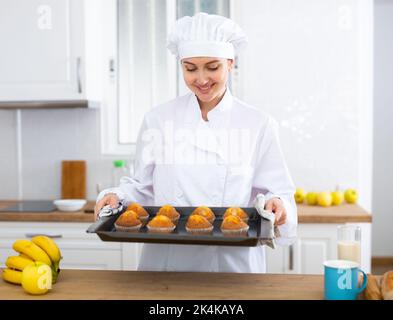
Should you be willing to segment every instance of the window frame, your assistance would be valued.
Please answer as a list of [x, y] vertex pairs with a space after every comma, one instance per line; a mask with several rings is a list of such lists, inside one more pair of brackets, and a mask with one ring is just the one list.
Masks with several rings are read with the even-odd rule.
[[[104, 155], [118, 155], [130, 157], [134, 160], [136, 149], [136, 141], [131, 143], [120, 143], [119, 112], [119, 58], [119, 52], [118, 48], [119, 34], [118, 16], [119, 4], [119, 0], [107, 0], [102, 2], [104, 23], [103, 34], [104, 41], [102, 50], [104, 58], [103, 75], [103, 95], [100, 120], [101, 131], [101, 153]], [[180, 65], [176, 59], [168, 59], [168, 78], [174, 80], [173, 90], [173, 97], [186, 93], [182, 79], [180, 79]], [[166, 16], [167, 18], [168, 30], [177, 19], [177, 0], [165, 0], [167, 4]], [[233, 9], [233, 1], [229, 0], [229, 16], [232, 17]], [[230, 84], [234, 92], [233, 83], [233, 75]], [[168, 50], [167, 55], [172, 56]], [[155, 100], [155, 104], [161, 102]], [[154, 0], [145, 0], [148, 1], [156, 1]], [[155, 92], [152, 92], [153, 97]]]
[[[103, 101], [101, 111], [100, 123], [101, 129], [101, 153], [104, 155], [123, 155], [133, 158], [135, 157], [136, 141], [131, 143], [121, 143], [119, 137], [119, 75], [118, 71], [119, 69], [119, 53], [118, 49], [119, 33], [118, 18], [119, 0], [107, 0], [102, 2], [105, 24], [103, 31], [104, 45], [102, 49], [104, 54], [103, 87]], [[176, 19], [176, 0], [167, 0], [167, 11], [166, 13], [168, 24], [173, 23]], [[174, 70], [172, 75], [168, 76], [176, 80], [176, 62], [172, 59], [168, 59], [168, 70]], [[174, 97], [176, 94], [176, 85], [174, 85]]]

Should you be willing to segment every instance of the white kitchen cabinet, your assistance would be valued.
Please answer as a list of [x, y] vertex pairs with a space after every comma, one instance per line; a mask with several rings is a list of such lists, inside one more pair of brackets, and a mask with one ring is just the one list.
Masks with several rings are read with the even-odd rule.
[[[275, 249], [266, 248], [267, 264], [267, 273], [308, 274], [323, 274], [323, 262], [327, 260], [337, 259], [337, 226], [340, 224], [316, 223], [306, 223], [298, 225], [298, 236], [297, 240], [292, 246], [284, 247], [279, 246]], [[362, 234], [361, 251], [361, 268], [366, 272], [370, 272], [371, 268], [371, 223], [348, 223], [348, 224], [360, 226]]]
[[38, 0], [2, 0], [0, 14], [0, 37], [1, 41], [0, 64], [0, 101], [56, 100], [83, 100], [85, 96], [84, 22], [84, 1], [76, 0], [48, 0], [43, 2]]
[[60, 265], [61, 269], [119, 270], [135, 270], [138, 264], [140, 249], [140, 245], [132, 243], [102, 242], [95, 234], [87, 234], [85, 230], [89, 227], [90, 223], [46, 222], [0, 222], [0, 266], [3, 267], [8, 256], [17, 254], [12, 248], [14, 241], [18, 239], [27, 239], [37, 234], [45, 234], [53, 237], [61, 250], [63, 257]]

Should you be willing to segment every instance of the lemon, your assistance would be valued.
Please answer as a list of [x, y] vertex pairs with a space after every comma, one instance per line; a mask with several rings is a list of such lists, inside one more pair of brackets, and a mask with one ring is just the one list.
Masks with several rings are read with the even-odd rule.
[[332, 196], [330, 192], [320, 192], [317, 197], [317, 201], [318, 205], [325, 207], [331, 206], [332, 202]]
[[344, 194], [345, 200], [346, 202], [351, 204], [356, 203], [358, 198], [358, 194], [356, 190], [354, 189], [347, 189]]
[[303, 203], [303, 202], [305, 198], [306, 194], [305, 190], [301, 188], [297, 188], [294, 196], [295, 198], [296, 203]]
[[50, 288], [51, 290], [52, 284], [52, 271], [50, 267], [42, 262], [37, 261], [29, 265], [24, 268], [22, 275], [21, 283], [24, 290], [29, 294], [38, 295], [47, 293]]
[[315, 192], [310, 192], [306, 194], [306, 201], [308, 205], [316, 205], [317, 203], [317, 193]]
[[344, 193], [341, 191], [335, 191], [331, 193], [332, 197], [332, 204], [334, 205], [338, 205], [342, 204], [342, 203], [344, 200]]

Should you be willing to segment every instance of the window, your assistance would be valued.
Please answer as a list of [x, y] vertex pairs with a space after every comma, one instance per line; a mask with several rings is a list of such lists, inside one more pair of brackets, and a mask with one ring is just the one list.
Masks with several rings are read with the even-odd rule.
[[166, 37], [171, 16], [168, 12], [170, 1], [154, 0], [118, 0], [118, 24], [119, 28], [118, 41], [119, 74], [118, 83], [118, 99], [119, 143], [128, 144], [135, 142], [144, 114], [153, 106], [171, 99], [176, 95], [176, 88], [175, 59], [166, 48]]
[[[102, 127], [103, 153], [112, 154], [133, 154], [138, 132], [145, 113], [156, 105], [170, 100], [187, 91], [182, 78], [181, 71], [175, 57], [166, 49], [166, 37], [176, 19], [186, 15], [193, 15], [197, 12], [205, 12], [229, 16], [229, 0], [115, 0], [112, 5], [112, 10], [115, 14], [112, 24], [115, 28], [116, 37], [112, 42], [115, 46], [113, 57], [109, 62], [109, 69], [112, 76], [112, 83], [107, 82], [105, 108], [102, 113]], [[108, 9], [108, 14], [112, 11]]]

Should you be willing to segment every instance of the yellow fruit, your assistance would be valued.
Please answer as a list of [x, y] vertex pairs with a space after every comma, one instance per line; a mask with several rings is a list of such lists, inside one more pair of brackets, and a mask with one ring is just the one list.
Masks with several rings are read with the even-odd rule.
[[356, 190], [354, 189], [347, 189], [344, 194], [344, 197], [346, 202], [351, 204], [356, 203], [358, 198], [358, 194]]
[[22, 275], [21, 283], [24, 290], [28, 293], [36, 295], [45, 294], [48, 290], [52, 288], [52, 271], [50, 267], [46, 264], [41, 262], [36, 262], [28, 266], [23, 270]]
[[22, 272], [20, 271], [10, 269], [6, 268], [8, 269], [3, 269], [2, 274], [3, 279], [8, 282], [15, 284], [21, 284], [22, 274]]
[[30, 260], [33, 261], [31, 258], [26, 255], [22, 253], [20, 253], [19, 256]]
[[306, 194], [305, 190], [301, 188], [297, 188], [294, 196], [295, 198], [296, 203], [303, 203], [303, 202], [305, 198]]
[[38, 246], [45, 251], [50, 258], [53, 263], [57, 263], [59, 262], [61, 258], [61, 254], [60, 250], [55, 242], [50, 238], [46, 236], [36, 236], [32, 238], [32, 242]]
[[310, 192], [306, 194], [306, 201], [308, 205], [316, 205], [317, 203], [317, 193], [313, 192]]
[[54, 240], [46, 236], [39, 235], [41, 236], [36, 236], [32, 238], [32, 242], [38, 246], [46, 252], [50, 258], [53, 264], [52, 265], [52, 282], [53, 284], [57, 282], [57, 278], [60, 271], [59, 266], [60, 260], [62, 259], [61, 252]]
[[13, 245], [13, 249], [18, 252], [26, 255], [30, 258], [35, 261], [41, 261], [51, 267], [52, 263], [49, 257], [44, 250], [43, 250], [35, 244], [32, 242], [28, 240], [16, 240]]
[[334, 205], [338, 205], [342, 204], [342, 203], [344, 200], [344, 193], [340, 191], [335, 191], [331, 193], [332, 197], [332, 204]]
[[6, 262], [6, 266], [11, 269], [13, 269], [21, 271], [27, 266], [34, 263], [32, 260], [19, 256], [11, 256], [7, 258]]
[[317, 201], [318, 205], [325, 207], [331, 206], [332, 202], [332, 196], [330, 192], [320, 192], [319, 194], [318, 192]]

